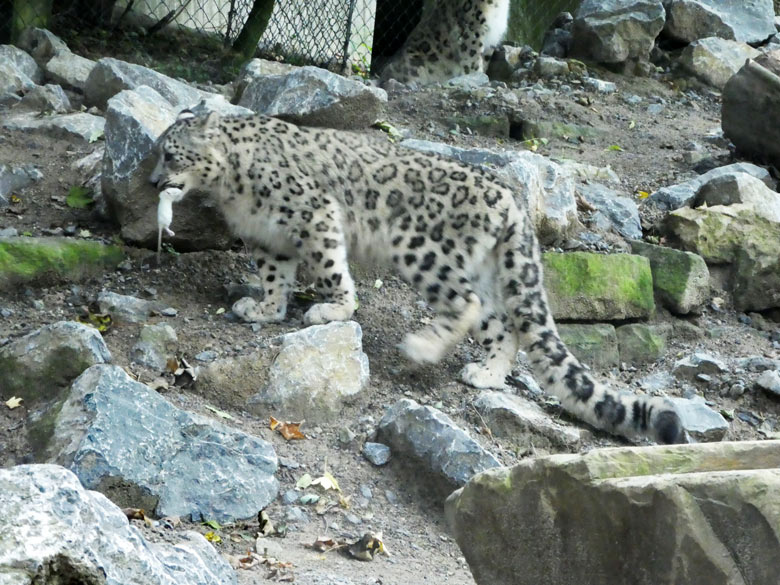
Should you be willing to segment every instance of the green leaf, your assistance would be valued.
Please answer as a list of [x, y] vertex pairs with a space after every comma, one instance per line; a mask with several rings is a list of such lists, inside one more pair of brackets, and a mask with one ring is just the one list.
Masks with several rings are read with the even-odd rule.
[[215, 520], [207, 520], [202, 523], [202, 524], [207, 526], [215, 530], [221, 530], [221, 525]]
[[66, 198], [66, 203], [69, 207], [77, 209], [84, 209], [95, 202], [90, 195], [92, 191], [82, 186], [72, 186], [70, 189]]
[[605, 150], [612, 151], [623, 151], [623, 148], [620, 146], [616, 144], [612, 145], [611, 145]]

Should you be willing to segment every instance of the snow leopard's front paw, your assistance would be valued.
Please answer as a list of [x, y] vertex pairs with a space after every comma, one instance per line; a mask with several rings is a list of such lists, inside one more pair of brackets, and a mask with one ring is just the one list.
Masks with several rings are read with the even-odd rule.
[[351, 319], [354, 313], [354, 308], [348, 305], [336, 303], [319, 303], [312, 306], [304, 315], [304, 323], [307, 325], [314, 325], [327, 323], [333, 321], [345, 321]]
[[460, 376], [462, 381], [466, 384], [478, 389], [495, 389], [502, 390], [506, 388], [506, 372], [492, 369], [486, 365], [478, 362], [474, 362], [465, 365], [461, 371]]
[[263, 302], [259, 303], [251, 297], [243, 297], [234, 303], [231, 310], [241, 321], [252, 323], [269, 323], [282, 321], [285, 317], [286, 307], [282, 305]]

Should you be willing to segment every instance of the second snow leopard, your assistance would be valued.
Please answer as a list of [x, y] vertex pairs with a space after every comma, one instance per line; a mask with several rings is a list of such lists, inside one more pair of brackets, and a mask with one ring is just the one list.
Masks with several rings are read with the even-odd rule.
[[382, 80], [395, 79], [402, 82], [417, 81], [421, 83], [444, 81], [460, 75], [484, 71], [484, 59], [502, 39], [508, 24], [510, 0], [439, 0], [428, 2], [419, 24], [414, 28], [398, 53], [394, 55], [380, 73]]
[[485, 351], [485, 360], [464, 366], [462, 381], [479, 388], [502, 388], [522, 346], [542, 388], [559, 398], [564, 410], [600, 429], [629, 437], [646, 436], [664, 444], [684, 441], [684, 433], [674, 408], [664, 399], [617, 393], [599, 384], [561, 342], [543, 289], [540, 250], [528, 211], [517, 206], [511, 189], [487, 171], [434, 154], [418, 152], [365, 135], [328, 129], [300, 127], [262, 115], [222, 117], [215, 113], [199, 116], [185, 110], [157, 142], [158, 162], [150, 180], [160, 189], [175, 194], [178, 201], [194, 189], [210, 193], [233, 232], [253, 251], [266, 293], [261, 303], [248, 299], [235, 310], [251, 321], [283, 321], [299, 263], [304, 263], [326, 301], [312, 306], [303, 317], [306, 325], [351, 319], [355, 309], [355, 288], [347, 260], [385, 261], [422, 294], [438, 315], [428, 326], [406, 335], [400, 349], [415, 363], [435, 363], [470, 332]]

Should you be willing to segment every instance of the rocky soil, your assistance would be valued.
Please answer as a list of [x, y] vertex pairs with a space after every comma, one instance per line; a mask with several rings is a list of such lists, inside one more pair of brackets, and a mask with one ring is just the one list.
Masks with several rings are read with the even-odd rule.
[[[296, 583], [431, 583], [470, 584], [474, 582], [457, 546], [447, 534], [442, 513], [442, 493], [397, 457], [382, 467], [373, 466], [361, 453], [361, 444], [369, 438], [385, 409], [404, 396], [440, 408], [466, 429], [506, 465], [546, 451], [495, 438], [471, 405], [478, 392], [458, 382], [459, 367], [480, 353], [472, 342], [464, 342], [440, 365], [415, 370], [401, 360], [395, 348], [403, 335], [431, 314], [423, 301], [403, 283], [380, 268], [364, 267], [356, 270], [360, 303], [356, 318], [363, 328], [363, 348], [370, 360], [371, 384], [331, 423], [303, 424], [306, 440], [288, 441], [269, 429], [269, 420], [246, 412], [244, 396], [177, 387], [160, 391], [179, 408], [215, 417], [212, 407], [231, 416], [221, 421], [271, 442], [280, 458], [280, 498], [266, 510], [274, 525], [287, 527], [285, 538], [265, 538], [269, 555], [294, 565], [273, 579], [293, 575]], [[544, 80], [519, 103], [510, 103], [501, 89], [484, 98], [456, 88], [395, 89], [389, 92], [387, 122], [411, 137], [496, 150], [532, 148], [545, 156], [612, 168], [621, 181], [612, 187], [639, 202], [646, 236], [658, 238], [658, 213], [644, 204], [643, 194], [681, 181], [698, 172], [736, 160], [720, 135], [720, 94], [694, 82], [658, 75], [649, 78], [627, 77], [596, 69], [590, 75], [617, 84], [615, 93], [583, 92], [569, 79]], [[51, 322], [74, 319], [86, 311], [101, 289], [158, 301], [177, 310], [175, 316], [155, 316], [149, 322], [168, 322], [178, 334], [177, 355], [195, 365], [265, 347], [274, 336], [301, 328], [306, 301], [296, 301], [283, 324], [259, 328], [237, 322], [231, 315], [225, 285], [242, 280], [253, 268], [240, 243], [231, 250], [183, 253], [168, 248], [159, 267], [151, 250], [127, 248], [127, 259], [117, 270], [81, 283], [17, 288], [0, 296], [0, 345]], [[780, 404], [755, 387], [756, 374], [739, 365], [738, 359], [759, 356], [780, 360], [777, 315], [745, 315], [731, 310], [729, 295], [715, 287], [702, 314], [680, 320], [659, 308], [655, 320], [670, 332], [665, 356], [648, 366], [627, 365], [597, 374], [617, 387], [661, 389], [670, 396], [700, 395], [731, 422], [724, 439], [756, 439], [779, 436]], [[0, 134], [0, 164], [37, 166], [43, 177], [0, 210], [0, 228], [31, 236], [63, 235], [116, 242], [117, 229], [88, 210], [70, 208], [64, 201], [70, 189], [89, 177], [73, 165], [101, 144], [10, 130]], [[592, 130], [579, 137], [562, 132], [543, 143], [485, 136], [472, 131], [464, 119], [505, 116], [516, 129], [529, 121], [569, 124]], [[33, 461], [25, 406], [11, 410], [0, 404], [0, 465], [7, 466]], [[652, 388], [648, 376], [670, 372], [675, 362], [696, 352], [709, 352], [725, 362], [728, 371], [697, 385], [670, 378], [664, 388]], [[338, 552], [316, 552], [306, 547], [321, 535], [355, 540], [367, 531], [381, 532], [390, 556], [377, 556], [373, 562], [360, 562]], [[305, 472], [316, 478], [327, 471], [337, 478], [349, 508], [336, 505], [320, 515], [313, 505], [297, 503], [296, 483]], [[144, 383], [172, 375], [130, 363], [130, 350], [138, 338], [140, 325], [116, 323], [103, 335], [115, 362]], [[220, 527], [218, 550], [231, 557], [241, 556], [254, 544], [257, 520]], [[184, 521], [174, 529], [133, 520], [150, 538], [176, 541], [176, 532], [185, 528], [207, 533], [214, 527]], [[517, 392], [535, 401], [553, 418], [567, 420], [555, 402], [518, 388]], [[593, 431], [580, 446], [581, 451], [625, 442]], [[240, 583], [263, 582], [269, 568], [257, 567], [239, 572]], [[605, 238], [617, 251], [627, 248], [615, 235]], [[307, 288], [306, 275], [300, 275], [299, 290]], [[588, 211], [582, 211], [581, 220], [588, 227]]]

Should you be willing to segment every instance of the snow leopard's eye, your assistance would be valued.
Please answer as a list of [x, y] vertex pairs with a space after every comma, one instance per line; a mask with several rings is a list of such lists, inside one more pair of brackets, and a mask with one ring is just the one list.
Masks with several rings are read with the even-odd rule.
[[170, 162], [174, 157], [174, 155], [170, 152], [165, 152], [164, 155], [164, 161], [166, 162]]

